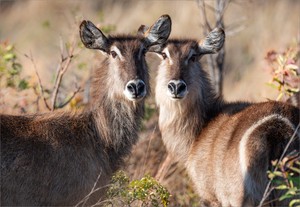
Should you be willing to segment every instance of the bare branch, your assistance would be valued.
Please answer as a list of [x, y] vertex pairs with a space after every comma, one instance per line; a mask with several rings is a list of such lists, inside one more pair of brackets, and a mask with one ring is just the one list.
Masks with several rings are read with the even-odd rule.
[[[201, 13], [203, 21], [204, 22], [202, 26], [204, 29], [204, 35], [207, 35], [208, 32], [212, 30], [211, 25], [208, 20], [207, 15], [206, 8], [208, 8], [214, 12], [216, 21], [214, 25], [217, 27], [225, 28], [224, 21], [224, 16], [225, 12], [229, 5], [232, 0], [214, 0], [215, 6], [214, 4], [214, 9], [210, 8], [211, 6], [207, 4], [206, 4], [204, 0], [197, 0], [199, 9], [201, 9]], [[217, 55], [207, 55], [206, 57], [207, 61], [208, 71], [211, 75], [217, 93], [221, 94], [223, 89], [223, 74], [225, 55], [225, 48], [223, 47], [219, 52]]]
[[68, 52], [68, 56], [66, 57], [63, 56], [63, 50], [61, 46], [61, 61], [59, 64], [56, 77], [54, 89], [52, 94], [51, 103], [52, 103], [51, 110], [52, 112], [55, 108], [55, 105], [59, 88], [60, 87], [63, 76], [69, 67], [73, 57], [74, 57], [73, 52], [74, 54], [75, 45], [75, 41], [73, 41], [73, 43], [70, 47]]
[[36, 77], [37, 75], [39, 88], [40, 89], [42, 98], [44, 103], [46, 107], [49, 111], [51, 110], [50, 106], [48, 104], [44, 94], [44, 88], [43, 88], [41, 80], [38, 72], [37, 69], [34, 59], [30, 50], [30, 56], [29, 56], [26, 54], [24, 54], [25, 57], [29, 59], [32, 63], [35, 71]]
[[83, 204], [80, 206], [85, 206], [86, 203], [92, 194], [100, 190], [100, 189], [104, 189], [103, 188], [108, 186], [109, 185], [102, 187], [96, 189], [97, 184], [102, 174], [102, 172], [101, 170], [90, 192], [79, 202], [75, 205], [75, 207], [79, 207], [80, 204]]
[[37, 97], [36, 102], [35, 100], [36, 108], [36, 112], [39, 112], [40, 110], [39, 105], [39, 101], [41, 97], [39, 93], [40, 92], [38, 92], [36, 87], [33, 87], [34, 92]]
[[159, 181], [160, 183], [163, 180], [173, 162], [172, 156], [169, 153], [158, 170], [155, 176], [155, 179]]
[[58, 108], [62, 108], [65, 107], [69, 102], [70, 104], [70, 102], [76, 95], [78, 93], [81, 91], [81, 87], [79, 86], [80, 87], [76, 86], [76, 89], [68, 100], [64, 103], [58, 106]]
[[206, 7], [204, 0], [197, 0], [198, 4], [198, 7], [202, 10], [202, 14], [205, 26], [204, 30], [205, 29], [206, 31], [205, 32], [211, 31], [212, 29], [208, 21], [207, 16], [206, 9], [205, 5]]

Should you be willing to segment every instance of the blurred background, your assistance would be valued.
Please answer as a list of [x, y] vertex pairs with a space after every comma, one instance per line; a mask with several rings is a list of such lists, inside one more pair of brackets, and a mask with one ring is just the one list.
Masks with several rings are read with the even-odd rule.
[[[151, 25], [161, 14], [170, 14], [173, 23], [171, 37], [179, 37], [200, 39], [205, 37], [208, 22], [211, 28], [218, 24], [217, 5], [220, 0], [123, 0], [64, 0], [0, 0], [0, 42], [1, 46], [0, 55], [1, 59], [0, 66], [0, 113], [22, 114], [48, 111], [51, 107], [76, 110], [85, 106], [89, 101], [88, 91], [91, 71], [101, 63], [102, 56], [99, 52], [85, 49], [80, 42], [78, 26], [83, 19], [91, 20], [107, 34], [123, 33], [128, 34], [135, 34], [141, 24]], [[285, 54], [286, 49], [294, 45], [299, 49], [300, 29], [300, 0], [225, 0], [223, 6], [219, 11], [226, 34], [226, 40], [223, 59], [222, 80], [222, 92], [226, 100], [264, 101], [278, 98], [278, 91], [268, 85], [274, 76], [268, 58], [273, 54]], [[148, 173], [155, 177], [166, 157], [166, 153], [160, 139], [160, 135], [157, 126], [157, 113], [153, 93], [147, 102], [146, 113], [140, 141], [128, 161], [125, 169], [133, 179]], [[175, 163], [169, 163], [168, 171], [159, 179], [172, 194], [170, 206], [191, 206], [197, 203], [197, 198], [182, 167]], [[147, 59], [150, 67], [153, 89], [155, 73], [158, 63], [158, 57], [152, 54], [147, 54]], [[53, 103], [53, 95], [60, 71], [64, 71], [57, 92], [57, 96]], [[207, 60], [203, 59], [203, 64], [208, 65]]]

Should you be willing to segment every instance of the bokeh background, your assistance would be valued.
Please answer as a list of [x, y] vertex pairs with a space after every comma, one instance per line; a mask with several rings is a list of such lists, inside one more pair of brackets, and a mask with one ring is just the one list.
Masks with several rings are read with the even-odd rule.
[[[73, 94], [76, 87], [80, 86], [82, 90], [77, 93], [75, 97], [63, 110], [74, 110], [85, 106], [88, 102], [87, 92], [91, 71], [101, 63], [102, 55], [98, 52], [83, 48], [79, 40], [78, 26], [83, 19], [89, 19], [108, 34], [124, 33], [133, 35], [141, 24], [151, 25], [161, 14], [170, 14], [173, 23], [171, 37], [203, 38], [203, 19], [198, 0], [105, 0], [64, 0], [0, 0], [0, 41], [2, 45], [12, 45], [18, 62], [23, 67], [19, 75], [29, 83], [24, 91], [2, 85], [0, 89], [0, 112], [13, 114], [43, 112], [48, 111], [42, 100], [37, 98], [37, 90], [32, 89], [37, 86], [38, 80], [35, 70], [39, 74], [41, 82], [46, 92], [50, 90], [49, 94], [45, 93], [46, 98], [50, 98], [54, 83], [56, 71], [61, 61], [61, 57], [66, 55], [72, 45], [74, 49], [74, 57], [67, 71], [64, 75], [58, 95], [58, 102], [62, 102]], [[224, 20], [226, 36], [223, 78], [223, 93], [226, 100], [232, 101], [236, 100], [261, 101], [276, 98], [278, 92], [265, 84], [272, 78], [265, 59], [267, 52], [272, 50], [283, 51], [290, 45], [300, 41], [300, 0], [231, 0], [224, 14]], [[166, 156], [157, 126], [157, 112], [153, 93], [147, 102], [147, 116], [144, 122], [140, 140], [127, 162], [125, 169], [132, 178], [137, 178], [147, 173], [155, 176]], [[161, 181], [169, 190], [172, 195], [171, 206], [189, 206], [196, 205], [198, 199], [189, 180], [180, 164], [172, 163], [169, 170]], [[159, 59], [154, 54], [147, 54], [147, 58], [150, 68], [153, 88], [155, 75]], [[214, 0], [206, 0], [205, 2], [208, 6], [208, 20], [213, 22], [215, 17], [209, 8], [214, 6]], [[4, 71], [1, 75], [3, 82]]]

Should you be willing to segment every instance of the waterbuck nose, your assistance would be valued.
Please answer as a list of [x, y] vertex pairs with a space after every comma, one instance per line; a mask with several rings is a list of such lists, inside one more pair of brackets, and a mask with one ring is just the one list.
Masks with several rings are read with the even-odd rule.
[[134, 80], [132, 80], [127, 83], [125, 87], [125, 91], [124, 92], [127, 98], [131, 100], [134, 100], [143, 98], [146, 94], [146, 88], [145, 84], [142, 80], [138, 79]]
[[185, 82], [181, 80], [171, 80], [168, 84], [168, 90], [169, 92], [173, 98], [183, 98], [185, 95], [187, 91], [187, 86]]

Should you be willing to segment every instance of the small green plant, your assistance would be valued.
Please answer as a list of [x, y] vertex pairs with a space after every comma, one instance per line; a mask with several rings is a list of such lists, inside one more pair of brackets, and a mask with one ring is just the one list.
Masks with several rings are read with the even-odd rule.
[[29, 84], [26, 78], [21, 78], [22, 66], [18, 61], [18, 60], [14, 45], [9, 43], [10, 42], [6, 41], [4, 42], [0, 42], [0, 79], [1, 85], [0, 83], [1, 88], [8, 87], [14, 88], [18, 90], [24, 90], [28, 88]]
[[144, 206], [152, 206], [156, 207], [161, 206], [166, 206], [169, 204], [169, 200], [170, 194], [167, 189], [160, 184], [152, 177], [148, 175], [145, 176], [139, 180], [135, 180], [131, 181], [130, 180], [123, 171], [118, 171], [112, 178], [112, 183], [110, 187], [107, 192], [108, 198], [105, 202], [105, 206], [115, 205], [118, 206], [137, 206], [135, 205]]
[[272, 164], [275, 170], [273, 171], [268, 171], [268, 176], [276, 190], [282, 191], [282, 195], [278, 198], [280, 202], [281, 201], [286, 199], [290, 199], [289, 207], [290, 206], [291, 207], [300, 205], [300, 199], [296, 199], [297, 195], [299, 198], [300, 192], [300, 154], [296, 152], [292, 152], [279, 162], [278, 161], [278, 160], [273, 161]]
[[270, 68], [272, 76], [272, 80], [267, 84], [274, 88], [280, 92], [276, 100], [287, 99], [295, 93], [300, 91], [300, 74], [299, 67], [296, 63], [299, 61], [300, 51], [300, 45], [297, 43], [287, 48], [284, 52], [280, 53], [274, 50], [268, 52], [266, 58], [265, 58]]

